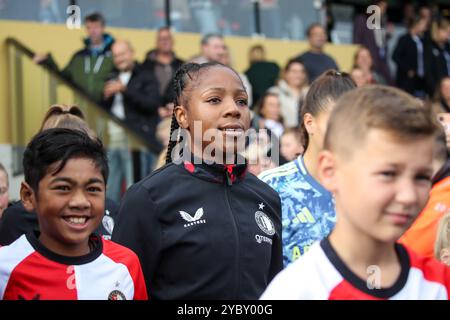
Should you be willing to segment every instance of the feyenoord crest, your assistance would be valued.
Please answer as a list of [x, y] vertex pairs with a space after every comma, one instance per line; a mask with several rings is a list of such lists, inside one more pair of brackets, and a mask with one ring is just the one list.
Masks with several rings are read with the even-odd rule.
[[124, 294], [121, 291], [117, 290], [113, 290], [108, 296], [108, 300], [126, 300], [126, 298]]
[[256, 211], [255, 214], [255, 219], [257, 224], [262, 231], [268, 235], [271, 236], [275, 234], [275, 228], [273, 223], [270, 219], [264, 212], [260, 211]]

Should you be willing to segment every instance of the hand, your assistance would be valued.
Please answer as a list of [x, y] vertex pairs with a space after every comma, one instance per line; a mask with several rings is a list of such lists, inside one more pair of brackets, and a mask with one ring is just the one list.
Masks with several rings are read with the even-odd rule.
[[48, 59], [49, 54], [47, 53], [36, 53], [33, 57], [33, 62], [37, 64], [39, 64], [46, 60], [47, 59]]
[[112, 80], [114, 81], [110, 81], [106, 82], [104, 89], [104, 98], [107, 99], [111, 97], [117, 93], [125, 91], [126, 87], [118, 80]]

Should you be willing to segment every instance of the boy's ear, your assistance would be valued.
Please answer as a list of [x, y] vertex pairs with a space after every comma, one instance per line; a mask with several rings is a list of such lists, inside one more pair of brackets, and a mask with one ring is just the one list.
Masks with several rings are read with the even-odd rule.
[[175, 106], [174, 110], [176, 119], [180, 125], [180, 127], [184, 129], [188, 129], [188, 120], [187, 109], [182, 105], [178, 105], [180, 106]]
[[333, 193], [336, 189], [336, 161], [335, 157], [329, 150], [324, 150], [319, 153], [318, 163], [318, 167], [317, 171], [319, 179], [322, 185], [328, 190]]
[[315, 120], [313, 116], [309, 113], [305, 113], [303, 117], [303, 122], [305, 127], [308, 134], [309, 135], [313, 133], [314, 131], [315, 124]]
[[439, 260], [445, 264], [449, 266], [450, 266], [450, 248], [442, 248], [439, 255]]
[[35, 194], [33, 190], [27, 183], [23, 181], [21, 184], [20, 193], [21, 200], [24, 207], [28, 212], [32, 212], [35, 208]]

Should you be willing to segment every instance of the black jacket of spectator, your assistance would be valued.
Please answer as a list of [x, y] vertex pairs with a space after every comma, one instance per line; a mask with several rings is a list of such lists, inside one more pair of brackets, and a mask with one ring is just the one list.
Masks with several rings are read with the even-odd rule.
[[334, 59], [330, 56], [325, 53], [317, 53], [310, 51], [308, 51], [296, 57], [296, 59], [303, 63], [308, 74], [309, 81], [312, 82], [324, 72], [330, 69], [333, 69], [339, 71], [339, 68]]
[[[162, 84], [158, 84], [160, 91], [158, 92], [162, 93], [160, 97], [160, 106], [164, 106], [174, 101], [175, 95], [172, 84], [173, 78], [176, 72], [181, 66], [185, 62], [180, 59], [173, 53], [173, 57], [172, 62], [168, 65], [171, 69], [172, 75], [171, 79], [165, 88], [160, 88]], [[156, 50], [150, 50], [146, 55], [146, 57], [143, 66], [148, 69], [154, 76], [157, 80], [156, 70], [155, 70], [158, 65], [165, 66], [156, 60]]]
[[[155, 133], [157, 125], [160, 120], [158, 113], [159, 101], [160, 98], [158, 90], [158, 84], [156, 78], [142, 65], [136, 63], [132, 71], [131, 77], [123, 94], [124, 109], [125, 115], [125, 122], [138, 131], [140, 135], [148, 141], [152, 147], [151, 151], [158, 154], [163, 148], [156, 138]], [[113, 105], [114, 96], [102, 103], [110, 112]], [[113, 79], [118, 77], [120, 71], [116, 70], [107, 78]]]
[[436, 42], [432, 41], [426, 43], [424, 49], [425, 71], [425, 77], [427, 93], [432, 97], [438, 89], [441, 79], [446, 76], [449, 75], [449, 71], [447, 67], [447, 62], [444, 54], [445, 50], [450, 55], [450, 48], [447, 43], [444, 48], [440, 47]]
[[[9, 245], [23, 235], [35, 231], [39, 231], [39, 226], [36, 212], [28, 212], [24, 207], [21, 201], [19, 201], [6, 209], [0, 221], [0, 246], [4, 246]], [[110, 239], [114, 226], [114, 224], [119, 207], [117, 203], [110, 199], [106, 198], [105, 203], [105, 214], [101, 223], [95, 232], [106, 239]]]
[[417, 75], [418, 65], [418, 52], [416, 44], [411, 35], [408, 33], [399, 38], [393, 54], [393, 59], [397, 66], [396, 77], [396, 85], [400, 88], [413, 95], [416, 90], [425, 90], [423, 80]]
[[[392, 86], [393, 82], [390, 71], [388, 66], [386, 57], [388, 56], [387, 43], [391, 35], [388, 32], [386, 35], [386, 39], [385, 44], [383, 48], [379, 48], [376, 42], [374, 30], [367, 28], [367, 20], [369, 16], [366, 14], [358, 14], [355, 18], [353, 26], [353, 44], [360, 44], [368, 48], [371, 54], [373, 60], [375, 71], [381, 75], [382, 75], [386, 82]], [[386, 26], [382, 25], [382, 29]], [[380, 54], [384, 51], [384, 55]]]

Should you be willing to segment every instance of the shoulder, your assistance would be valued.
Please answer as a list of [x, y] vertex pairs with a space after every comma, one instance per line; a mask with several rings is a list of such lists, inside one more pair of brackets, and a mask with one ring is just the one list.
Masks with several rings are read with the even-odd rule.
[[323, 58], [330, 62], [331, 63], [335, 65], [336, 65], [334, 58], [330, 55], [326, 53], [323, 53]]
[[305, 62], [302, 60], [307, 60], [311, 57], [311, 53], [308, 51], [304, 52], [303, 53], [298, 55], [295, 59], [299, 60], [303, 62]]
[[276, 191], [267, 184], [257, 177], [251, 173], [247, 172], [245, 180], [248, 184], [258, 190], [262, 193], [265, 194], [266, 197], [270, 196], [274, 198], [274, 200], [278, 199], [279, 197]]
[[20, 200], [9, 207], [5, 210], [2, 216], [2, 220], [6, 220], [10, 221], [15, 220], [20, 220], [24, 214], [28, 213]]
[[263, 172], [258, 176], [259, 179], [268, 184], [271, 185], [272, 182], [277, 179], [282, 179], [294, 175], [298, 173], [298, 168], [294, 160], [276, 168], [271, 169]]
[[168, 185], [168, 184], [172, 185], [173, 180], [168, 180], [172, 178], [178, 177], [184, 173], [188, 173], [184, 169], [183, 171], [181, 167], [174, 163], [169, 163], [155, 170], [149, 175], [140, 181], [140, 187], [149, 190], [154, 187], [161, 187], [161, 185]]
[[[152, 201], [156, 195], [166, 193], [174, 193], [173, 189], [183, 185], [183, 183], [178, 183], [178, 181], [184, 182], [180, 177], [184, 174], [184, 170], [182, 170], [175, 163], [170, 163], [154, 171], [149, 175], [140, 181], [131, 186], [125, 195], [123, 202], [126, 204], [136, 205], [136, 200]], [[177, 184], [173, 182], [177, 180]]]
[[[270, 284], [260, 299], [267, 300], [292, 300], [315, 299], [327, 299], [329, 294], [327, 285], [322, 285], [322, 281], [328, 280], [329, 277], [336, 277], [336, 271], [330, 268], [330, 263], [320, 247], [319, 242], [316, 242], [303, 256], [289, 265], [276, 276]], [[339, 282], [341, 279], [337, 279], [333, 282]]]
[[89, 54], [89, 50], [85, 48], [81, 49], [75, 52], [72, 56], [71, 60], [78, 59], [83, 57]]
[[38, 228], [38, 223], [36, 214], [27, 212], [20, 201], [14, 204], [6, 209], [0, 221], [0, 244], [9, 244], [20, 237], [22, 235], [34, 230], [34, 229]]
[[132, 250], [117, 243], [113, 242], [109, 240], [102, 239], [103, 243], [103, 254], [112, 260], [116, 263], [120, 263], [125, 265], [129, 267], [139, 264], [139, 260], [136, 254]]
[[435, 257], [424, 257], [417, 254], [415, 252], [404, 246], [402, 246], [406, 251], [409, 257], [411, 269], [410, 276], [414, 275], [419, 278], [423, 281], [429, 283], [433, 283], [438, 286], [442, 286], [446, 287], [447, 293], [450, 296], [450, 268], [434, 258]]

